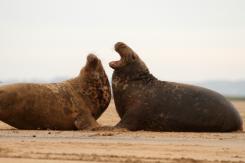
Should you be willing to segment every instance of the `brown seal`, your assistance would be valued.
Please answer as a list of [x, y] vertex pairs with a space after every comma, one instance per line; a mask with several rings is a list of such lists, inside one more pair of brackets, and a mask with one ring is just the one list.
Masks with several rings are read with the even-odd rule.
[[185, 131], [208, 132], [227, 132], [231, 131], [242, 130], [242, 120], [239, 114], [232, 104], [221, 95], [208, 89], [190, 85], [164, 81], [160, 81], [151, 75], [146, 65], [132, 49], [125, 44], [120, 42], [115, 45], [115, 50], [121, 55], [121, 60], [110, 62], [109, 66], [114, 69], [112, 80], [112, 87], [116, 108], [121, 120], [116, 126], [122, 128], [126, 128], [130, 130], [168, 131]]
[[29, 83], [6, 85], [0, 87], [0, 120], [10, 125], [19, 129], [48, 129], [63, 130], [88, 129], [95, 128], [99, 126], [96, 120], [105, 110], [109, 104], [111, 96], [109, 82], [100, 60], [95, 55], [91, 54], [87, 58], [87, 62], [84, 68], [82, 68], [79, 75], [73, 79], [58, 83], [42, 84], [35, 84]]

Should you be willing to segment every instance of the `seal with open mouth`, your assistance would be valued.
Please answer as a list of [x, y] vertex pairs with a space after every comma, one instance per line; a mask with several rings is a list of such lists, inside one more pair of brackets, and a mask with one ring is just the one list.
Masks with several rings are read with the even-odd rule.
[[150, 73], [146, 65], [132, 49], [123, 43], [120, 42], [115, 45], [115, 49], [122, 58], [118, 61], [109, 62], [110, 67], [114, 69], [112, 80], [112, 86], [116, 109], [121, 119], [121, 120], [115, 127], [124, 128], [135, 131], [136, 130], [161, 131], [208, 132], [227, 132], [239, 130], [242, 130], [242, 120], [239, 114], [232, 104], [228, 101], [220, 94], [205, 88], [190, 85], [158, 80]]
[[10, 125], [19, 129], [48, 129], [63, 130], [90, 129], [100, 127], [96, 121], [105, 110], [109, 104], [111, 96], [109, 82], [100, 60], [95, 55], [91, 54], [87, 56], [87, 62], [84, 68], [82, 68], [79, 75], [73, 79], [58, 83], [44, 84], [25, 83], [0, 86], [0, 120]]

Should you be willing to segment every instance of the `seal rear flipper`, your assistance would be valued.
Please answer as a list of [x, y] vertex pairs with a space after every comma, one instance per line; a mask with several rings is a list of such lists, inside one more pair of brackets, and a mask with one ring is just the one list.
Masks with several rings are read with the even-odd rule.
[[100, 126], [97, 122], [92, 116], [86, 115], [78, 115], [76, 118], [76, 120], [74, 122], [75, 125], [78, 130], [89, 130], [100, 127]]

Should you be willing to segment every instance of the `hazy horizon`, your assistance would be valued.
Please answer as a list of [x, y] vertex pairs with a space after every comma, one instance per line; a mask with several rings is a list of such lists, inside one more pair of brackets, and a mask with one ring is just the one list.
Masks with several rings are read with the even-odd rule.
[[101, 59], [109, 78], [111, 77], [112, 69], [107, 65], [110, 61], [119, 59], [119, 57], [113, 49], [114, 44], [118, 41], [123, 41], [133, 48], [147, 65], [152, 73], [161, 80], [180, 81], [231, 80], [229, 81], [245, 80], [245, 1], [241, 0], [183, 0], [157, 0], [151, 1], [143, 0], [125, 1], [107, 0], [102, 1], [96, 0], [74, 0], [70, 1], [66, 0], [0, 0], [0, 81], [15, 80], [23, 81], [38, 80], [49, 80], [59, 77], [73, 77], [77, 75], [85, 63], [87, 54], [94, 53]]

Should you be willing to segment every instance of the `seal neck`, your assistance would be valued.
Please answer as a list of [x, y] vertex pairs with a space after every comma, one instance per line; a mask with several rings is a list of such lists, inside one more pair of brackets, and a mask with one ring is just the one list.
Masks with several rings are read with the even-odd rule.
[[89, 79], [85, 79], [80, 76], [77, 77], [71, 80], [69, 80], [69, 82], [76, 93], [76, 94], [82, 98], [91, 111], [92, 116], [96, 119], [103, 113], [109, 104], [111, 96], [111, 95], [108, 78], [107, 80], [106, 78], [106, 82], [102, 84], [100, 82], [93, 80]]
[[79, 97], [83, 99], [83, 100], [89, 108], [91, 111], [92, 116], [96, 117], [98, 116], [94, 114], [96, 113], [98, 109], [97, 102], [94, 96], [93, 91], [94, 89], [92, 87], [85, 84], [84, 85], [84, 81], [79, 77], [75, 77], [77, 78], [74, 78], [68, 81], [71, 85], [74, 91]]
[[157, 80], [157, 78], [155, 78], [150, 72], [149, 74], [149, 70], [148, 72], [143, 72], [136, 75], [130, 78], [129, 77], [129, 81], [142, 81], [146, 83], [149, 83], [155, 80]]
[[113, 79], [117, 79], [116, 78], [120, 80], [120, 81], [133, 82], [144, 82], [142, 83], [147, 84], [158, 79], [156, 77], [155, 78], [148, 70], [143, 72], [138, 72], [134, 75], [131, 75], [126, 73], [122, 73], [115, 71], [113, 75]]

